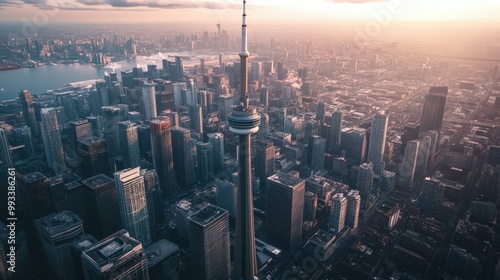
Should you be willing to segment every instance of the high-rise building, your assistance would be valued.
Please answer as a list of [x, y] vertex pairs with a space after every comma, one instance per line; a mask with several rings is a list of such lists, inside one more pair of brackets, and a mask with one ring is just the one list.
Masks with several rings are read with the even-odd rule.
[[270, 130], [269, 121], [269, 116], [267, 113], [263, 113], [262, 115], [261, 113], [261, 118], [259, 127], [258, 136], [259, 134], [262, 138], [269, 134]]
[[419, 141], [415, 140], [408, 142], [405, 151], [403, 161], [400, 166], [399, 170], [398, 185], [402, 188], [411, 189], [413, 185], [413, 181], [417, 162], [417, 155], [419, 148]]
[[216, 174], [224, 170], [224, 135], [221, 133], [211, 133], [206, 135], [209, 143], [212, 145], [213, 153], [213, 169]]
[[40, 129], [37, 120], [35, 111], [35, 107], [33, 103], [33, 98], [31, 94], [28, 90], [23, 90], [19, 93], [19, 97], [23, 110], [23, 115], [27, 126], [29, 126], [34, 136], [37, 137], [40, 135]]
[[361, 128], [347, 128], [342, 130], [341, 135], [342, 140], [341, 141], [341, 150], [345, 151], [345, 156], [352, 161], [352, 164], [357, 165], [361, 164], [365, 162], [366, 154], [367, 143], [366, 138], [366, 130]]
[[374, 172], [372, 163], [365, 163], [361, 165], [360, 164], [357, 179], [356, 187], [358, 191], [359, 191], [361, 195], [366, 196], [370, 193], [373, 183]]
[[419, 138], [423, 138], [427, 136], [431, 138], [431, 142], [430, 144], [428, 157], [427, 162], [427, 166], [432, 166], [434, 159], [435, 153], [436, 155], [436, 150], [438, 143], [438, 135], [437, 131], [424, 131], [419, 133]]
[[348, 194], [347, 195], [347, 204], [345, 221], [345, 225], [352, 229], [356, 229], [358, 226], [359, 215], [361, 202], [361, 197], [358, 190], [350, 190]]
[[141, 165], [141, 161], [139, 145], [137, 125], [130, 121], [125, 121], [118, 124], [118, 132], [122, 154], [124, 167], [127, 168], [134, 168]]
[[388, 115], [381, 114], [377, 114], [373, 119], [371, 129], [370, 139], [369, 144], [368, 157], [367, 161], [373, 164], [374, 174], [381, 175], [383, 168], [383, 161], [386, 143], [386, 138], [388, 122]]
[[190, 105], [189, 110], [190, 108], [190, 113], [191, 129], [198, 133], [203, 133], [203, 120], [202, 107], [198, 104], [194, 103]]
[[30, 222], [35, 219], [43, 217], [54, 212], [54, 209], [48, 179], [45, 175], [39, 172], [35, 172], [19, 176], [19, 194], [24, 213], [24, 217], [26, 221], [30, 221], [29, 226], [34, 225]]
[[191, 250], [191, 278], [198, 280], [221, 279], [230, 279], [230, 250], [229, 223], [228, 212], [221, 208], [210, 204], [188, 217], [189, 225], [189, 242]]
[[331, 232], [338, 233], [344, 228], [345, 224], [347, 205], [347, 200], [342, 193], [336, 193], [331, 199], [331, 209], [329, 223], [328, 227]]
[[172, 149], [171, 126], [170, 118], [164, 117], [161, 119], [156, 119], [150, 122], [151, 146], [152, 148], [153, 162], [155, 169], [158, 173], [160, 181], [160, 187], [165, 197], [168, 196], [175, 192], [176, 188], [176, 180], [175, 176]]
[[307, 191], [304, 196], [304, 215], [303, 219], [307, 221], [312, 221], [316, 219], [317, 201], [317, 196], [315, 193]]
[[148, 210], [148, 214], [150, 227], [152, 230], [160, 220], [161, 214], [160, 196], [161, 192], [159, 188], [159, 178], [158, 174], [155, 169], [151, 170], [143, 169], [141, 171], [141, 175], [144, 179], [145, 192], [146, 196], [146, 202]]
[[42, 137], [44, 145], [44, 149], [46, 156], [48, 166], [57, 174], [61, 174], [66, 170], [66, 166], [63, 147], [62, 143], [60, 130], [56, 114], [55, 108], [41, 108], [41, 128]]
[[464, 249], [452, 244], [450, 247], [446, 260], [445, 267], [446, 270], [462, 279], [476, 279], [477, 274], [479, 270], [480, 263], [478, 259]]
[[329, 145], [329, 151], [334, 151], [339, 149], [340, 147], [341, 142], [342, 120], [342, 113], [339, 107], [337, 110], [333, 113], [330, 126]]
[[197, 162], [197, 167], [198, 179], [202, 182], [208, 182], [212, 176], [213, 172], [213, 149], [210, 143], [196, 142]]
[[500, 165], [500, 146], [496, 146], [492, 145], [487, 147], [485, 163], [493, 166]]
[[0, 128], [0, 167], [6, 172], [7, 168], [13, 167], [13, 165], [12, 156], [9, 147], [9, 143], [4, 129]]
[[77, 141], [81, 139], [89, 136], [92, 135], [91, 125], [88, 121], [87, 119], [80, 119], [82, 120], [77, 120], [69, 122], [69, 128], [71, 143], [74, 145]]
[[[91, 116], [87, 117], [87, 119], [91, 125], [91, 131], [92, 135], [99, 137], [103, 137], [102, 132], [103, 127], [102, 120], [102, 116], [98, 115], [100, 116]], [[101, 107], [99, 107], [99, 112], [101, 111]]]
[[122, 224], [120, 218], [120, 211], [117, 193], [117, 189], [115, 186], [114, 180], [102, 174], [100, 174], [93, 177], [83, 180], [82, 183], [85, 187], [85, 199], [87, 207], [87, 216], [90, 217], [89, 222], [89, 230], [91, 234], [97, 238], [102, 238], [122, 228]]
[[266, 235], [270, 240], [283, 248], [291, 250], [297, 246], [301, 240], [302, 236], [302, 227], [305, 189], [305, 181], [295, 177], [287, 173], [278, 173], [267, 178], [267, 189], [266, 193], [267, 199]]
[[140, 168], [137, 167], [133, 169], [127, 169], [114, 173], [114, 177], [117, 190], [122, 224], [124, 229], [128, 231], [132, 237], [138, 240], [147, 247], [152, 243], [149, 221], [148, 210], [146, 202], [146, 196], [144, 184], [144, 179], [140, 173]]
[[440, 140], [441, 131], [445, 110], [446, 102], [448, 91], [448, 87], [431, 87], [428, 94], [425, 97], [421, 120], [420, 129], [422, 131], [434, 130], [438, 132]]
[[259, 177], [260, 181], [260, 186], [261, 190], [265, 192], [267, 181], [267, 177], [273, 175], [275, 171], [275, 149], [272, 141], [266, 140], [260, 140], [262, 141], [257, 141], [255, 165], [255, 175]]
[[307, 158], [307, 165], [311, 167], [312, 168], [314, 172], [324, 169], [324, 162], [325, 146], [326, 140], [317, 135], [314, 135], [308, 139]]
[[422, 185], [422, 192], [420, 198], [420, 205], [425, 208], [432, 210], [440, 210], [444, 199], [445, 190], [445, 186], [438, 180], [430, 178], [426, 178]]
[[180, 278], [179, 271], [179, 254], [180, 250], [177, 245], [164, 239], [162, 239], [157, 242], [153, 244], [145, 249], [145, 253], [147, 258], [147, 264], [148, 268], [149, 280], [176, 280]]
[[184, 69], [182, 59], [180, 56], [176, 56], [175, 59], [175, 76], [175, 80], [183, 80], [184, 76]]
[[259, 94], [260, 92], [260, 105], [265, 107], [266, 112], [269, 106], [269, 89], [267, 88], [261, 88]]
[[153, 83], [144, 83], [142, 86], [142, 101], [144, 109], [145, 116], [148, 121], [157, 117], [156, 105], [155, 88]]
[[87, 178], [101, 174], [109, 174], [109, 162], [108, 155], [106, 149], [106, 140], [102, 138], [94, 136], [90, 136], [85, 138], [78, 140], [77, 145], [77, 153], [81, 158], [80, 169], [80, 173], [83, 178]]
[[191, 136], [191, 132], [187, 129], [179, 127], [175, 127], [171, 129], [172, 143], [173, 159], [177, 181], [181, 189], [186, 190], [192, 187], [195, 183], [195, 176], [192, 175], [195, 174], [195, 166], [193, 160], [192, 149]]
[[326, 104], [322, 101], [321, 100], [318, 104], [316, 112], [316, 121], [317, 119], [320, 123], [320, 127], [322, 127], [325, 122], [325, 118], [326, 110], [327, 109]]
[[417, 155], [417, 159], [415, 171], [415, 177], [420, 179], [424, 178], [426, 170], [427, 170], [429, 155], [432, 141], [431, 137], [427, 136], [425, 136], [419, 139], [419, 146]]
[[229, 94], [219, 95], [218, 100], [219, 116], [222, 121], [228, 120], [227, 119], [227, 115], [232, 112], [233, 100], [233, 96]]
[[89, 248], [95, 244], [97, 243], [97, 241], [92, 235], [86, 234], [79, 238], [71, 244], [71, 254], [73, 262], [75, 265], [76, 274], [76, 278], [74, 278], [78, 280], [82, 280], [86, 279], [84, 277], [82, 263], [82, 258], [81, 258], [83, 251]]
[[35, 155], [35, 150], [33, 144], [33, 140], [31, 128], [27, 126], [24, 126], [16, 128], [13, 129], [14, 137], [16, 144], [20, 146], [24, 146], [23, 151], [23, 156], [28, 158]]
[[86, 250], [82, 254], [82, 262], [85, 278], [86, 280], [121, 279], [148, 280], [148, 268], [146, 255], [141, 242], [131, 237], [126, 230], [121, 230], [101, 240]]
[[118, 107], [110, 106], [102, 107], [103, 127], [103, 134], [106, 141], [108, 153], [109, 155], [114, 156], [120, 155], [120, 143], [118, 135], [118, 124], [120, 121], [120, 110]]
[[237, 185], [229, 181], [225, 181], [218, 179], [215, 180], [216, 186], [216, 205], [228, 211], [230, 217], [235, 218], [235, 211], [237, 191]]
[[50, 279], [62, 280], [71, 279], [76, 279], [77, 273], [75, 264], [72, 257], [70, 248], [72, 243], [84, 235], [83, 225], [81, 219], [75, 214], [69, 211], [62, 211], [64, 212], [54, 213], [37, 220], [35, 222], [40, 245], [45, 257], [50, 274]]

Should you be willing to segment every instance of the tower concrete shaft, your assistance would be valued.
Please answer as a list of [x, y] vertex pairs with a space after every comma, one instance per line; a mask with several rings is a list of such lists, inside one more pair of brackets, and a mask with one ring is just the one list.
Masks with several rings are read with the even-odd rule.
[[251, 170], [251, 134], [255, 133], [259, 130], [260, 117], [256, 110], [248, 105], [248, 63], [249, 53], [247, 49], [246, 1], [243, 1], [242, 32], [242, 49], [239, 55], [241, 62], [241, 90], [238, 105], [234, 108], [232, 113], [228, 118], [231, 132], [239, 135], [238, 158], [238, 182], [236, 208], [235, 256], [234, 260], [233, 279], [254, 280], [258, 273], [256, 258], [254, 227], [253, 202]]

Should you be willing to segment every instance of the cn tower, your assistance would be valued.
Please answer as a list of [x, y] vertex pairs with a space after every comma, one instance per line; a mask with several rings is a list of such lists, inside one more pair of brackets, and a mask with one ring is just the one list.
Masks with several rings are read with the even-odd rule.
[[242, 280], [254, 280], [258, 273], [256, 258], [254, 227], [253, 202], [251, 171], [251, 134], [255, 133], [259, 130], [260, 116], [256, 110], [248, 105], [248, 63], [249, 53], [247, 49], [246, 1], [243, 1], [242, 32], [242, 49], [239, 55], [241, 63], [241, 88], [239, 101], [228, 118], [231, 132], [239, 135], [238, 158], [238, 185], [237, 190], [236, 213], [235, 252], [234, 258], [233, 279]]

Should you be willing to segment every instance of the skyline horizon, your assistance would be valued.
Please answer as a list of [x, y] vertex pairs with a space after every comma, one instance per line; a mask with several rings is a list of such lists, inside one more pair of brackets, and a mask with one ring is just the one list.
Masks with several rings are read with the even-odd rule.
[[[252, 23], [286, 22], [317, 23], [334, 20], [339, 21], [363, 21], [375, 19], [390, 22], [454, 22], [488, 24], [500, 21], [495, 12], [500, 10], [500, 2], [493, 0], [488, 0], [477, 2], [470, 0], [461, 0], [457, 1], [445, 0], [438, 2], [430, 0], [415, 1], [407, 0], [314, 0], [290, 4], [290, 1], [278, 0], [270, 1], [254, 0], [248, 2], [251, 9], [255, 11], [252, 15]], [[137, 0], [133, 1], [109, 1], [99, 0], [93, 1], [81, 0], [60, 2], [59, 0], [42, 0], [34, 2], [23, 0], [0, 0], [0, 13], [4, 14], [0, 22], [21, 22], [31, 21], [44, 24], [59, 23], [88, 23], [88, 19], [92, 18], [93, 23], [126, 23], [192, 22], [194, 16], [198, 22], [210, 22], [214, 21], [236, 23], [239, 17], [238, 6], [241, 1], [237, 0], [214, 0], [200, 1], [196, 0], [160, 1]]]

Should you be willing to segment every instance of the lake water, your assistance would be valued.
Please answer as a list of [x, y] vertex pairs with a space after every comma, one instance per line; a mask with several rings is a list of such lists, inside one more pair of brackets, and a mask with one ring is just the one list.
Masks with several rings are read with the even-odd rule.
[[[167, 58], [171, 61], [174, 61], [173, 56], [178, 55], [185, 56], [194, 55], [189, 53], [172, 53], [164, 54], [160, 53], [149, 57], [139, 56], [135, 58], [123, 60], [103, 67], [94, 67], [90, 64], [81, 64], [77, 63], [71, 64], [47, 65], [34, 68], [24, 68], [16, 70], [6, 71], [0, 71], [0, 101], [12, 99], [16, 98], [21, 90], [25, 89], [29, 90], [32, 94], [39, 94], [50, 90], [59, 88], [68, 83], [97, 79], [104, 79], [104, 72], [130, 70], [134, 67], [138, 66], [146, 70], [148, 64], [156, 64], [158, 69], [162, 69], [162, 59]], [[199, 58], [205, 58], [207, 64], [214, 64], [218, 59], [218, 54], [205, 54], [193, 56], [191, 60], [184, 58], [183, 63], [185, 67], [192, 67], [196, 64], [199, 64]], [[224, 59], [234, 59], [238, 56], [231, 56]]]

